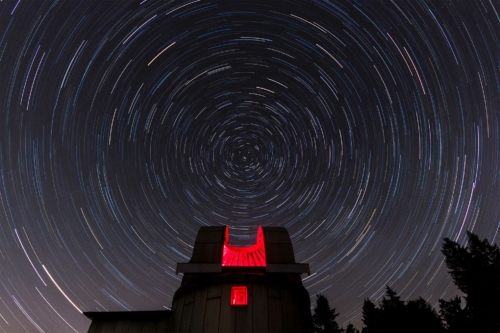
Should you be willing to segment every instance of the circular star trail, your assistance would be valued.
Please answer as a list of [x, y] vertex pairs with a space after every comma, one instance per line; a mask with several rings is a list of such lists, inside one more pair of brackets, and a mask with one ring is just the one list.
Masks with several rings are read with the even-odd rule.
[[361, 305], [365, 297], [378, 301], [389, 284], [405, 298], [423, 297], [433, 305], [458, 293], [447, 274], [440, 248], [444, 236], [463, 242], [467, 229], [498, 242], [500, 181], [500, 39], [500, 8], [497, 1], [150, 1], [39, 1], [18, 0], [0, 2], [0, 261], [0, 332], [85, 332], [90, 324], [81, 312], [168, 309], [182, 277], [175, 274], [175, 263], [188, 261], [199, 226], [229, 225], [238, 244], [252, 244], [258, 226], [286, 226], [293, 241], [297, 261], [310, 263], [312, 274], [302, 278], [311, 295], [324, 293], [339, 313], [341, 326], [351, 321], [361, 328]]

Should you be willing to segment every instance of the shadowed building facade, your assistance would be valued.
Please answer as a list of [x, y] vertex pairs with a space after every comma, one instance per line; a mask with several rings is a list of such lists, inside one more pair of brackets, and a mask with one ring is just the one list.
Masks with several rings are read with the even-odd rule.
[[177, 272], [184, 273], [181, 285], [174, 295], [171, 311], [105, 312], [86, 312], [85, 315], [93, 320], [88, 333], [97, 333], [194, 332], [311, 332], [312, 325], [309, 294], [302, 284], [301, 273], [309, 273], [309, 264], [296, 264], [292, 245], [287, 229], [279, 227], [259, 227], [255, 244], [248, 247], [236, 247], [229, 244], [228, 227], [201, 227], [198, 233], [190, 262], [177, 264]]

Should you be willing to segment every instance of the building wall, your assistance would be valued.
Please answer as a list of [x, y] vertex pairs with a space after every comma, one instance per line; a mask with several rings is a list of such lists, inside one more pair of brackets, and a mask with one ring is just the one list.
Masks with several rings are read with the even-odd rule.
[[[310, 314], [310, 301], [308, 292], [302, 285], [299, 274], [277, 274], [244, 272], [238, 273], [232, 273], [213, 274], [185, 276], [182, 285], [174, 299], [171, 317], [168, 332], [191, 332], [195, 333], [208, 332], [307, 332], [311, 329]], [[248, 290], [248, 306], [230, 306], [230, 300], [231, 286], [246, 286]]]

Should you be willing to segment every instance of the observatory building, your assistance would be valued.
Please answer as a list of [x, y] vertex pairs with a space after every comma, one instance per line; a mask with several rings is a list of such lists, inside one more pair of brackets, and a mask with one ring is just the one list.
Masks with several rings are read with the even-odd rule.
[[291, 241], [287, 229], [280, 227], [259, 227], [255, 244], [248, 247], [237, 247], [229, 244], [228, 227], [201, 227], [197, 235], [190, 263], [177, 263], [177, 272], [184, 273], [181, 285], [173, 297], [172, 310], [166, 311], [104, 312], [86, 312], [85, 315], [93, 321], [87, 333], [151, 333], [190, 332], [194, 333], [207, 332], [311, 332], [312, 325], [309, 294], [302, 284], [301, 273], [309, 273], [309, 265], [296, 263]]

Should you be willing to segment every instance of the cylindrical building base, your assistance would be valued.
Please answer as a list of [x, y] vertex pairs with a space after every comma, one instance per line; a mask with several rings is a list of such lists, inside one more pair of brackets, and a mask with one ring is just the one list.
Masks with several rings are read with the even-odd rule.
[[[172, 313], [168, 332], [191, 332], [195, 333], [212, 332], [311, 332], [310, 300], [308, 292], [303, 286], [299, 274], [247, 272], [230, 272], [215, 274], [186, 274], [183, 279], [183, 283], [174, 296]], [[245, 286], [248, 292], [247, 305], [231, 306], [231, 288], [235, 286]]]

